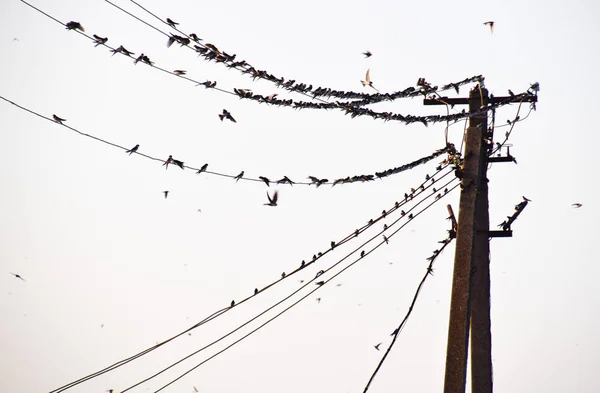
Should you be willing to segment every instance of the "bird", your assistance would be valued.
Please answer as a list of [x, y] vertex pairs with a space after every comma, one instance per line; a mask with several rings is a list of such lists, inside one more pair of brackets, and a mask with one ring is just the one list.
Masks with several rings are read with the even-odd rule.
[[389, 242], [388, 238], [384, 235], [383, 234], [383, 238], [386, 244], [389, 244]]
[[317, 303], [320, 303], [321, 299], [320, 297], [318, 298], [316, 298]]
[[235, 305], [235, 300], [232, 300], [231, 303], [231, 307], [234, 307]]
[[81, 32], [85, 32], [85, 30], [82, 25], [79, 22], [71, 21], [65, 25], [67, 30], [75, 30], [73, 29], [80, 30]]
[[575, 208], [579, 208], [582, 207], [582, 204], [580, 203], [574, 203], [571, 205]]
[[367, 50], [368, 51], [361, 53], [366, 57], [364, 58], [368, 58], [372, 56], [372, 53], [371, 52]]
[[175, 29], [176, 27], [176, 25], [180, 24], [176, 22], [175, 22], [169, 18], [166, 18], [166, 20], [167, 24], [168, 24], [173, 28]]
[[53, 116], [53, 120], [58, 123], [60, 124], [64, 124], [62, 122], [67, 120], [62, 118], [61, 118], [54, 114], [51, 116]]
[[235, 123], [237, 123], [237, 122], [232, 116], [230, 112], [229, 112], [225, 109], [224, 108], [222, 114], [220, 114], [218, 115], [221, 121], [226, 118]]
[[377, 345], [374, 345], [374, 347], [378, 352], [380, 350], [379, 347], [382, 343], [378, 343]]
[[101, 45], [106, 43], [108, 39], [108, 37], [103, 38], [95, 34], [93, 36], [96, 43], [96, 47], [99, 45]]
[[370, 78], [370, 69], [368, 69], [366, 73], [365, 80], [366, 81], [361, 81], [361, 82], [364, 87], [368, 86], [371, 87], [377, 91], [378, 91], [373, 85], [373, 84]]
[[208, 163], [206, 163], [195, 173], [198, 174], [199, 174], [206, 171], [208, 166]]
[[139, 144], [136, 144], [134, 147], [126, 151], [126, 153], [130, 153], [128, 154], [130, 155], [138, 150], [139, 146]]
[[121, 45], [116, 49], [112, 49], [111, 52], [113, 52], [113, 54], [112, 56], [117, 53], [121, 53], [129, 57], [130, 57], [135, 54], [134, 53], [129, 51]]
[[186, 74], [186, 71], [184, 70], [174, 70], [173, 73], [178, 76], [182, 76]]
[[172, 158], [172, 163], [176, 165], [182, 169], [184, 169], [184, 162], [179, 160], [173, 159]]
[[492, 21], [488, 21], [483, 23], [484, 25], [488, 25], [490, 30], [491, 34], [493, 34], [494, 23], [496, 22]]
[[241, 171], [238, 175], [233, 178], [236, 179], [236, 182], [240, 180], [239, 179], [243, 178], [244, 174], [244, 171]]
[[269, 188], [270, 186], [270, 181], [267, 177], [261, 176], [259, 176], [259, 179], [263, 181]]
[[10, 272], [9, 273], [14, 276], [18, 279], [23, 280], [21, 281], [26, 281], [25, 279], [18, 274], [17, 274]]
[[167, 190], [163, 191], [165, 199], [168, 197], [169, 192], [170, 191]]
[[278, 195], [278, 191], [274, 191], [272, 199], [267, 190], [267, 194], [268, 200], [269, 202], [264, 204], [264, 205], [271, 206], [277, 206]]
[[258, 288], [255, 288], [254, 291], [254, 295], [258, 294], [259, 293]]
[[286, 277], [286, 273], [284, 271], [281, 276], [282, 279]]
[[189, 36], [190, 38], [196, 42], [198, 42], [202, 40], [202, 39], [198, 37], [195, 33], [191, 33]]
[[362, 259], [365, 255], [365, 251], [363, 249], [360, 254], [360, 255]]
[[168, 165], [172, 163], [173, 163], [173, 159], [172, 155], [169, 155], [168, 159], [163, 163], [163, 166], [166, 166], [166, 169], [168, 169]]
[[325, 282], [323, 281], [319, 281], [315, 283], [315, 285], [320, 286], [324, 285]]

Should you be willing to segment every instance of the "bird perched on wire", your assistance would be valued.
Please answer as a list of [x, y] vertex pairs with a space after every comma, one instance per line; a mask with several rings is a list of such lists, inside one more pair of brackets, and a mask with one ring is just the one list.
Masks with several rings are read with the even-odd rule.
[[99, 36], [95, 34], [94, 33], [93, 37], [96, 44], [95, 46], [101, 45], [106, 43], [108, 39], [108, 37], [104, 37], [104, 38]]
[[169, 192], [170, 191], [167, 190], [163, 191], [165, 199], [167, 199]]
[[169, 18], [166, 18], [167, 25], [168, 23], [172, 28], [176, 29], [176, 25], [180, 24], [176, 22], [175, 22]]
[[488, 22], [484, 22], [483, 24], [489, 26], [489, 27], [491, 34], [493, 34], [494, 24], [496, 22], [492, 21], [486, 21]]
[[571, 205], [575, 208], [581, 208], [582, 206], [582, 204], [580, 203], [574, 203]]
[[75, 30], [73, 29], [80, 30], [81, 32], [85, 32], [85, 30], [82, 25], [79, 22], [71, 21], [65, 25], [67, 30]]
[[271, 206], [277, 206], [278, 195], [278, 191], [274, 191], [273, 196], [272, 198], [267, 191], [267, 195], [268, 199], [269, 202], [264, 204], [264, 205]]
[[240, 180], [242, 177], [243, 179], [244, 174], [244, 171], [241, 171], [238, 175], [233, 178], [237, 181], [236, 182]]
[[138, 150], [139, 146], [139, 144], [136, 144], [134, 147], [126, 151], [126, 153], [130, 153], [128, 154], [130, 155]]
[[117, 48], [110, 51], [113, 52], [113, 56], [117, 53], [121, 53], [129, 57], [132, 57], [135, 53], [129, 51], [121, 45]]
[[60, 124], [64, 124], [62, 122], [66, 121], [66, 119], [61, 118], [54, 114], [51, 116], [53, 116], [53, 120], [58, 123]]
[[367, 50], [368, 51], [361, 53], [366, 57], [364, 58], [368, 58], [372, 56], [372, 53], [371, 52]]
[[173, 73], [178, 76], [182, 76], [186, 74], [186, 71], [184, 70], [174, 70]]
[[368, 69], [366, 73], [365, 80], [366, 81], [362, 81], [361, 79], [361, 82], [364, 87], [368, 86], [378, 91], [373, 85], [373, 84], [370, 78], [370, 69]]
[[221, 121], [226, 118], [227, 119], [235, 123], [237, 123], [235, 119], [233, 117], [230, 112], [229, 112], [225, 109], [224, 108], [222, 114], [220, 114], [218, 115]]
[[198, 174], [199, 174], [206, 171], [208, 166], [208, 163], [206, 163], [195, 173]]

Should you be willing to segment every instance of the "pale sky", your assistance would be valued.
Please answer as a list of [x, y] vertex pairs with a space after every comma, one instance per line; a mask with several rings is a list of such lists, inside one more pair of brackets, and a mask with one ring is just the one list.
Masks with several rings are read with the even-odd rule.
[[[186, 329], [202, 319], [274, 281], [377, 216], [435, 171], [443, 156], [415, 169], [377, 181], [336, 186], [271, 185], [182, 170], [87, 138], [0, 100], [0, 152], [5, 163], [0, 169], [0, 345], [1, 391], [46, 393], [135, 354]], [[369, 68], [374, 85], [384, 93], [415, 86], [420, 76], [437, 86], [482, 74], [492, 95], [524, 92], [537, 80], [541, 88], [536, 111], [514, 127], [509, 143], [518, 164], [493, 164], [489, 170], [491, 229], [511, 214], [523, 195], [533, 200], [513, 225], [514, 237], [491, 240], [493, 366], [496, 391], [600, 392], [599, 300], [596, 282], [600, 269], [594, 246], [600, 235], [600, 210], [596, 203], [595, 149], [600, 143], [594, 119], [600, 60], [598, 52], [600, 5], [593, 1], [411, 1], [325, 1], [281, 2], [269, 0], [215, 2], [141, 0], [140, 4], [229, 53], [277, 76], [344, 91], [374, 92], [360, 84]], [[341, 112], [268, 106], [203, 87], [108, 51], [17, 0], [0, 1], [0, 96], [50, 118], [54, 113], [78, 130], [122, 146], [140, 145], [139, 152], [164, 159], [171, 155], [196, 169], [206, 162], [214, 172], [306, 181], [308, 175], [331, 179], [386, 170], [422, 158], [443, 147], [445, 123], [408, 125], [362, 117], [353, 119]], [[458, 189], [419, 216], [379, 248], [268, 325], [166, 388], [167, 392], [276, 392], [362, 392], [409, 306], [432, 252], [449, 230], [446, 203], [458, 210]], [[182, 69], [195, 81], [214, 80], [221, 89], [245, 88], [266, 96], [277, 92], [282, 99], [310, 100], [199, 57], [176, 44], [167, 49], [167, 38], [104, 1], [34, 0], [30, 3], [62, 22], [79, 21], [87, 33], [109, 38], [107, 45], [146, 54], [156, 65], [169, 70]], [[428, 278], [412, 314], [369, 392], [407, 391], [438, 392], [443, 390], [454, 246], [453, 242], [436, 261], [434, 275]], [[125, 366], [67, 390], [71, 392], [119, 392], [220, 337], [290, 294], [321, 270], [329, 268], [383, 228], [381, 222], [303, 270], [204, 326]], [[312, 283], [292, 299], [231, 336], [131, 392], [154, 391], [243, 336], [313, 288]], [[420, 97], [370, 105], [373, 110], [415, 115], [446, 114], [445, 107], [423, 107]], [[173, 31], [128, 0], [113, 1], [167, 33]], [[517, 104], [498, 109], [497, 126], [516, 116]], [[450, 126], [450, 141], [460, 146], [465, 121]], [[268, 207], [265, 191], [279, 190], [278, 207]], [[223, 108], [231, 112], [238, 123], [218, 120]], [[496, 140], [500, 142], [508, 127], [496, 128]], [[322, 276], [326, 280], [354, 258]], [[389, 225], [401, 216], [396, 212], [383, 221]], [[493, 35], [482, 22], [495, 21]], [[463, 98], [473, 85], [460, 89]]]

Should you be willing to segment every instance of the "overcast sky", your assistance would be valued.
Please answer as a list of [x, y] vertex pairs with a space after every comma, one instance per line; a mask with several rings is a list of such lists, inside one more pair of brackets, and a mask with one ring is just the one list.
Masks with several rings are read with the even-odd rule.
[[[332, 186], [270, 185], [178, 169], [88, 138], [0, 100], [0, 153], [5, 164], [0, 168], [0, 365], [3, 392], [47, 392], [103, 368], [166, 339], [288, 273], [391, 207], [435, 171], [443, 156], [413, 170], [371, 182]], [[492, 95], [524, 92], [537, 80], [541, 88], [537, 110], [514, 127], [509, 143], [518, 164], [494, 164], [489, 171], [491, 227], [502, 222], [524, 195], [533, 200], [513, 226], [514, 237], [491, 240], [493, 378], [497, 391], [599, 392], [600, 349], [597, 278], [600, 271], [595, 245], [600, 235], [595, 164], [600, 139], [594, 117], [600, 65], [598, 50], [600, 5], [593, 1], [307, 1], [291, 3], [270, 0], [206, 2], [141, 0], [140, 4], [229, 53], [277, 76], [340, 90], [375, 92], [360, 83], [369, 67], [374, 86], [386, 93], [413, 87], [421, 76], [437, 86], [482, 74]], [[139, 152], [164, 160], [170, 155], [190, 166], [226, 174], [303, 181], [310, 175], [330, 180], [394, 168], [443, 149], [445, 124], [407, 124], [346, 116], [343, 111], [299, 110], [263, 105], [204, 87], [108, 51], [17, 0], [0, 1], [0, 96], [50, 118], [55, 113], [77, 130], [128, 148], [140, 144]], [[448, 232], [446, 203], [458, 210], [458, 189], [420, 215], [380, 247], [274, 321], [165, 389], [169, 392], [274, 392], [361, 392], [405, 314], [433, 251]], [[245, 88], [264, 95], [278, 93], [283, 99], [310, 100], [204, 59], [176, 44], [168, 48], [166, 37], [102, 0], [33, 0], [32, 4], [64, 23], [78, 20], [87, 33], [109, 38], [107, 44], [147, 55], [159, 68], [185, 70], [193, 81], [214, 80], [221, 89]], [[441, 392], [443, 387], [454, 248], [453, 242], [437, 260], [406, 326], [371, 387], [372, 392], [406, 391]], [[311, 280], [319, 270], [328, 268], [401, 216], [397, 212], [321, 260], [211, 322], [132, 363], [68, 390], [72, 392], [122, 391], [237, 327]], [[132, 391], [154, 391], [243, 336], [291, 303], [287, 302], [240, 331]], [[372, 105], [368, 108], [404, 114], [446, 114], [446, 107], [423, 107], [420, 97]], [[167, 33], [173, 31], [128, 0], [114, 2]], [[518, 104], [498, 109], [497, 126], [516, 116]], [[465, 121], [450, 126], [449, 139], [459, 148]], [[263, 206], [274, 189], [279, 191], [278, 207]], [[238, 122], [218, 120], [225, 107]], [[317, 287], [311, 282], [291, 302]], [[500, 142], [508, 127], [498, 127], [495, 139]], [[326, 280], [357, 257], [322, 276]], [[495, 21], [493, 34], [482, 22]], [[459, 97], [467, 96], [471, 85], [462, 88]]]

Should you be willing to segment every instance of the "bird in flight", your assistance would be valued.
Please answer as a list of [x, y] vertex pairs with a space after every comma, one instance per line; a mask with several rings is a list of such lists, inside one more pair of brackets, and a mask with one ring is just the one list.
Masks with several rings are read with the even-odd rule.
[[370, 69], [368, 69], [366, 73], [365, 80], [366, 81], [362, 81], [361, 79], [361, 82], [364, 87], [368, 86], [378, 91], [373, 85], [373, 84], [370, 78]]
[[242, 171], [235, 177], [233, 178], [236, 179], [236, 182], [240, 180], [239, 179], [243, 178], [244, 174], [244, 171]]
[[135, 152], [137, 152], [138, 148], [139, 148], [139, 144], [136, 144], [134, 147], [126, 151], [126, 153], [130, 153], [128, 154], [130, 155]]
[[379, 348], [382, 343], [378, 343], [377, 345], [374, 345], [374, 348], [379, 351], [380, 349]]
[[85, 32], [85, 30], [82, 25], [79, 22], [71, 21], [65, 25], [67, 30], [72, 30], [76, 29], [82, 31], [80, 32]]
[[166, 22], [173, 28], [175, 29], [177, 27], [175, 26], [179, 24], [180, 23], [175, 22], [169, 18], [166, 18]]
[[16, 273], [9, 272], [10, 274], [23, 281], [27, 281], [18, 274], [14, 274]]
[[53, 116], [53, 120], [58, 123], [60, 124], [64, 124], [62, 122], [67, 120], [62, 118], [61, 118], [54, 114], [51, 116]]
[[574, 203], [571, 205], [575, 208], [581, 208], [582, 206], [582, 204], [580, 203]]
[[372, 56], [372, 53], [371, 52], [367, 50], [368, 51], [361, 53], [366, 57], [364, 58], [368, 58]]
[[495, 21], [486, 21], [488, 22], [484, 22], [483, 24], [489, 26], [489, 27], [491, 34], [493, 34], [494, 22]]
[[269, 202], [264, 204], [264, 205], [271, 206], [277, 206], [278, 194], [278, 193], [276, 190], [273, 194], [273, 195], [272, 199], [267, 190], [267, 194], [268, 200]]
[[108, 39], [108, 37], [103, 38], [95, 34], [93, 36], [96, 43], [96, 47], [99, 45], [101, 45], [106, 43]]
[[235, 119], [233, 117], [230, 112], [229, 112], [225, 109], [224, 108], [222, 114], [220, 114], [218, 115], [221, 121], [226, 118], [227, 119], [235, 123], [237, 123]]
[[165, 199], [168, 197], [169, 192], [170, 191], [167, 190], [163, 191]]

